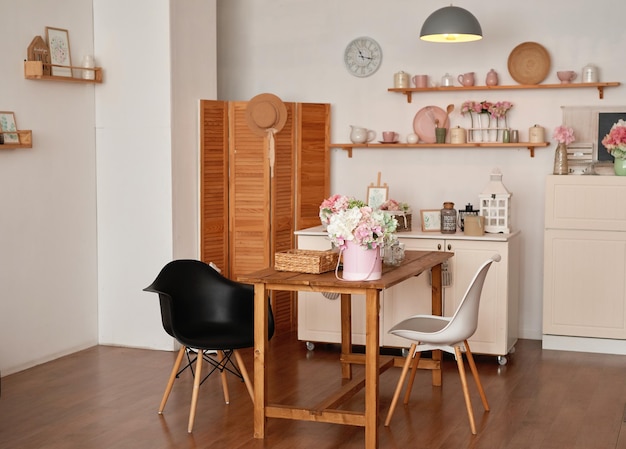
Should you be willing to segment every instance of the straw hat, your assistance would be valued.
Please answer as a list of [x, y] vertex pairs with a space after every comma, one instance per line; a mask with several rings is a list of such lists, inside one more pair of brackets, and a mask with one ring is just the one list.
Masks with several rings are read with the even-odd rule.
[[286, 106], [278, 96], [268, 93], [263, 93], [252, 98], [248, 103], [246, 111], [246, 119], [249, 127], [254, 133], [262, 136], [266, 135], [268, 130], [275, 129], [277, 133], [284, 127], [288, 115]]

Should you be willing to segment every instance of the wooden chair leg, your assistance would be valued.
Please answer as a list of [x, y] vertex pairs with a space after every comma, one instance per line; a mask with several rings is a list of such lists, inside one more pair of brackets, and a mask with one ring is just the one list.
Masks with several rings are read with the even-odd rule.
[[254, 394], [253, 387], [246, 368], [242, 358], [238, 350], [233, 350], [236, 361], [245, 383], [246, 387], [251, 398], [254, 404]]
[[[228, 404], [230, 403], [229, 392], [227, 380], [227, 372], [225, 369], [221, 371], [221, 379], [224, 397], [225, 403]], [[222, 365], [225, 363], [225, 356], [223, 350], [218, 350], [218, 363]]]
[[[415, 378], [418, 368], [419, 361], [421, 356], [421, 352], [417, 352], [413, 357], [413, 361], [412, 368], [404, 398], [404, 404], [408, 404], [410, 396], [413, 386]], [[416, 345], [412, 345], [412, 350], [415, 350]]]
[[159, 407], [158, 413], [162, 414], [169, 396], [173, 387], [174, 382], [176, 378], [176, 375], [182, 363], [182, 361], [186, 351], [186, 346], [182, 346], [179, 351], [174, 365], [171, 372], [168, 382]]
[[196, 409], [198, 396], [202, 375], [202, 369], [203, 361], [202, 350], [198, 350], [198, 356], [196, 360], [196, 368], [193, 387], [190, 413], [188, 427], [188, 432], [191, 434], [195, 418]]
[[462, 352], [459, 346], [455, 346], [455, 354], [457, 362], [458, 369], [461, 380], [462, 387], [465, 399], [468, 416], [470, 422], [470, 426], [472, 434], [476, 435], [476, 429], [471, 401], [468, 388], [463, 359]]
[[416, 355], [415, 350], [416, 344], [412, 344], [409, 351], [402, 369], [401, 375], [398, 381], [393, 397], [386, 419], [384, 425], [389, 426], [390, 421], [395, 410], [400, 393], [405, 379], [410, 365], [414, 356]]
[[474, 360], [473, 355], [470, 348], [467, 340], [465, 340], [464, 343], [466, 351], [466, 354], [470, 368], [476, 384], [482, 403], [486, 412], [490, 410], [488, 402], [481, 382], [478, 373]]

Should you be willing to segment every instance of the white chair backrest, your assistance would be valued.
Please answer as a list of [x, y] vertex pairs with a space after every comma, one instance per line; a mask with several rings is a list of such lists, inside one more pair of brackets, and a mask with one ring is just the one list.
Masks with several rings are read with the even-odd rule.
[[478, 322], [478, 316], [480, 299], [484, 282], [489, 269], [493, 262], [499, 262], [501, 258], [500, 254], [495, 254], [480, 267], [471, 282], [450, 322], [445, 328], [446, 338], [448, 341], [461, 342], [471, 337], [476, 330]]

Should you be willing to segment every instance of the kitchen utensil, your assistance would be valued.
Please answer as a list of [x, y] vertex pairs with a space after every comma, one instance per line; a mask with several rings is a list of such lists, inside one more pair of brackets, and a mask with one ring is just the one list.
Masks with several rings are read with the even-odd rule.
[[498, 75], [493, 68], [488, 73], [486, 77], [486, 85], [489, 86], [494, 86], [498, 85], [499, 80], [498, 79]]
[[446, 73], [441, 79], [441, 87], [450, 87], [454, 85], [454, 80], [453, 76], [448, 73]]
[[591, 64], [587, 64], [589, 65], [584, 66], [582, 70], [582, 82], [585, 83], [597, 83], [598, 81], [598, 71], [597, 67]]
[[355, 126], [350, 124], [351, 128], [350, 139], [352, 143], [363, 143], [370, 142], [374, 139], [376, 135], [375, 131], [360, 127]]
[[401, 71], [394, 74], [394, 87], [397, 88], [406, 88], [410, 87], [409, 84], [409, 74], [405, 72]]
[[414, 83], [416, 88], [424, 88], [428, 87], [428, 75], [415, 75], [412, 79], [413, 83]]
[[474, 72], [469, 72], [464, 74], [458, 75], [457, 79], [462, 86], [470, 87], [468, 86], [474, 86], [475, 80], [475, 76]]
[[546, 49], [541, 45], [535, 42], [525, 42], [515, 47], [510, 54], [508, 60], [508, 70], [514, 80], [521, 84], [539, 84], [545, 79], [549, 72], [550, 66], [550, 56]]
[[557, 76], [559, 80], [560, 80], [562, 84], [567, 84], [571, 82], [576, 79], [577, 75], [576, 71], [570, 70], [566, 70], [568, 71], [557, 71]]
[[413, 122], [413, 127], [415, 132], [424, 143], [436, 143], [435, 124], [435, 120], [439, 120], [439, 127], [449, 129], [449, 118], [444, 110], [436, 106], [426, 106], [418, 111]]

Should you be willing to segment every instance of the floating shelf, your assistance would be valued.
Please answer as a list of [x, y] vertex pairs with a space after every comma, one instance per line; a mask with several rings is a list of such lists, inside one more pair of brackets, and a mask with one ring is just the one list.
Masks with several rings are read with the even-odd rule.
[[530, 152], [530, 157], [534, 157], [534, 150], [538, 147], [546, 147], [550, 144], [547, 142], [526, 142], [510, 143], [494, 142], [492, 143], [476, 143], [454, 144], [444, 143], [446, 144], [437, 144], [421, 143], [417, 144], [399, 143], [394, 144], [378, 143], [367, 143], [363, 144], [347, 143], [330, 144], [330, 148], [339, 148], [348, 152], [348, 157], [351, 158], [353, 149], [367, 149], [388, 148], [392, 149], [399, 148], [483, 148], [527, 148]]
[[[69, 82], [82, 83], [102, 83], [102, 67], [88, 68], [73, 66], [61, 66], [50, 64], [45, 64], [40, 61], [24, 61], [24, 75], [26, 79], [35, 80], [43, 80]], [[80, 77], [73, 76], [71, 77], [48, 75], [43, 75], [43, 70], [44, 66], [49, 67], [63, 67], [72, 69], [73, 73], [81, 73], [86, 70], [94, 72], [94, 79], [87, 79]]]
[[498, 90], [527, 89], [560, 89], [583, 88], [597, 88], [600, 100], [604, 98], [604, 87], [616, 87], [622, 83], [616, 82], [605, 82], [603, 83], [560, 83], [556, 84], [518, 85], [477, 86], [458, 86], [440, 87], [418, 88], [389, 88], [387, 91], [401, 93], [406, 95], [408, 104], [412, 102], [412, 93], [429, 92], [454, 91], [459, 91]]
[[9, 134], [18, 134], [19, 139], [20, 143], [8, 143], [0, 144], [0, 150], [9, 149], [23, 149], [32, 148], [32, 130], [18, 130], [16, 131], [8, 131], [0, 132], [0, 134], [6, 135]]

